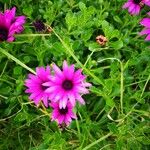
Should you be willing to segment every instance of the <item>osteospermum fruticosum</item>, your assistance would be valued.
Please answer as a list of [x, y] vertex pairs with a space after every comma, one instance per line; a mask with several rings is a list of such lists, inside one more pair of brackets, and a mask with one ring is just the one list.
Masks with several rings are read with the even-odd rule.
[[[140, 23], [142, 25], [145, 27], [139, 34], [141, 35], [145, 35], [146, 33], [147, 37], [145, 39], [146, 41], [150, 41], [150, 18], [143, 18]], [[148, 14], [150, 17], [150, 12]]]
[[65, 108], [61, 108], [60, 110], [59, 105], [59, 103], [57, 102], [51, 102], [50, 106], [54, 109], [53, 110], [51, 116], [51, 120], [54, 121], [55, 121], [59, 124], [63, 124], [63, 123], [67, 125], [67, 126], [71, 123], [72, 119], [76, 119], [76, 116], [74, 112], [73, 111], [73, 107], [70, 102], [67, 102], [66, 106]]
[[82, 97], [81, 98], [81, 94], [85, 94], [89, 93], [87, 87], [89, 87], [92, 85], [89, 83], [85, 82], [86, 76], [82, 74], [82, 70], [80, 69], [76, 71], [74, 65], [68, 66], [67, 62], [65, 60], [63, 63], [63, 69], [61, 70], [57, 65], [53, 64], [54, 75], [49, 77], [50, 81], [49, 82], [42, 84], [49, 87], [48, 88], [45, 92], [50, 93], [50, 97], [51, 101], [55, 101], [53, 102], [59, 101], [59, 107], [61, 108], [65, 108], [67, 104], [68, 100], [74, 107], [77, 99], [81, 104], [83, 104], [85, 103]]
[[127, 8], [130, 14], [133, 15], [138, 15], [139, 14], [141, 9], [144, 5], [144, 4], [150, 6], [150, 0], [128, 0], [128, 2], [126, 2], [123, 6], [124, 10], [125, 9]]
[[48, 88], [43, 85], [44, 83], [49, 81], [50, 71], [50, 67], [48, 66], [47, 65], [46, 69], [43, 67], [37, 67], [36, 70], [36, 75], [30, 74], [28, 75], [28, 79], [25, 80], [25, 85], [28, 89], [27, 88], [25, 92], [30, 94], [30, 95], [29, 99], [33, 100], [36, 105], [38, 105], [41, 100], [47, 108], [48, 106], [49, 93], [48, 93], [44, 91]]
[[17, 16], [17, 17], [15, 16], [16, 12], [16, 8], [14, 6], [11, 10], [7, 10], [3, 13], [0, 12], [0, 42], [3, 41], [11, 42], [15, 40], [14, 35], [15, 34], [21, 33], [24, 29], [23, 24], [24, 26], [25, 20], [25, 16]]

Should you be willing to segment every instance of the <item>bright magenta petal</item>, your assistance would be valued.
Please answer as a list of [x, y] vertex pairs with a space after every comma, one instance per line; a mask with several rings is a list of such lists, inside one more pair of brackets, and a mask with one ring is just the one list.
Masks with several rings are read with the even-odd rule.
[[141, 20], [140, 24], [148, 28], [150, 28], [150, 18], [145, 18]]

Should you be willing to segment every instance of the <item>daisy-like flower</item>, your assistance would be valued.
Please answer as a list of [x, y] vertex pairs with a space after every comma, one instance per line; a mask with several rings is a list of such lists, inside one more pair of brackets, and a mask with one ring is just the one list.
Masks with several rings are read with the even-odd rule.
[[[147, 41], [150, 41], [150, 18], [145, 18], [141, 20], [140, 24], [144, 26], [145, 28], [138, 34], [142, 35], [146, 35], [145, 34], [148, 36], [144, 39]], [[150, 17], [150, 12], [148, 14]]]
[[126, 2], [123, 6], [124, 10], [125, 9], [127, 8], [130, 14], [133, 15], [138, 15], [139, 14], [141, 9], [144, 5], [144, 4], [150, 6], [150, 0], [128, 0], [128, 2]]
[[62, 70], [57, 66], [54, 64], [53, 65], [54, 72], [54, 76], [50, 76], [50, 81], [46, 83], [42, 84], [45, 86], [48, 86], [48, 88], [46, 91], [47, 93], [51, 93], [50, 99], [55, 102], [58, 101], [59, 101], [59, 107], [61, 108], [65, 108], [69, 100], [73, 107], [74, 106], [77, 99], [81, 104], [84, 104], [85, 103], [83, 99], [80, 94], [85, 94], [89, 93], [88, 89], [85, 87], [89, 87], [92, 85], [89, 83], [85, 82], [86, 77], [83, 75], [81, 69], [75, 71], [74, 65], [68, 66], [67, 62], [65, 60], [63, 63], [63, 68]]
[[20, 33], [24, 30], [23, 25], [25, 22], [25, 16], [20, 16], [16, 17], [15, 15], [16, 13], [16, 9], [14, 6], [11, 10], [7, 10], [3, 13], [0, 12], [0, 42], [2, 41], [6, 41], [10, 42], [14, 41], [15, 37], [14, 39], [14, 34], [19, 33]]
[[43, 67], [37, 67], [36, 70], [36, 75], [30, 74], [28, 75], [28, 79], [25, 80], [25, 85], [28, 89], [27, 88], [25, 92], [31, 94], [29, 98], [29, 99], [33, 100], [36, 105], [38, 105], [41, 100], [47, 108], [48, 107], [48, 103], [49, 93], [47, 93], [44, 91], [48, 88], [43, 85], [44, 83], [49, 81], [48, 77], [50, 76], [50, 67], [48, 66], [47, 65], [46, 69]]
[[51, 120], [54, 121], [54, 120], [58, 122], [57, 123], [60, 125], [63, 124], [67, 125], [67, 126], [71, 123], [72, 119], [76, 119], [76, 116], [74, 112], [73, 111], [73, 107], [70, 102], [67, 102], [66, 106], [65, 108], [61, 108], [60, 110], [59, 105], [59, 103], [57, 102], [52, 102], [50, 105], [53, 109], [51, 116]]

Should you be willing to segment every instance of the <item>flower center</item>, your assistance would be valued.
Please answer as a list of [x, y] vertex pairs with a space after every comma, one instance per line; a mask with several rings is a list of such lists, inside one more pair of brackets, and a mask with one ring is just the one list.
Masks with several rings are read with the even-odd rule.
[[62, 87], [66, 90], [71, 90], [73, 88], [73, 84], [71, 80], [66, 80], [62, 83]]
[[45, 86], [44, 87], [41, 83], [41, 87], [42, 91], [44, 91], [48, 88]]
[[68, 112], [68, 107], [66, 106], [65, 110], [64, 108], [60, 109], [59, 110], [60, 114], [67, 114]]
[[105, 41], [101, 38], [97, 39], [101, 42]]
[[139, 4], [142, 0], [134, 0], [135, 5], [136, 4]]
[[0, 28], [0, 41], [6, 41], [8, 37], [8, 30], [4, 28]]

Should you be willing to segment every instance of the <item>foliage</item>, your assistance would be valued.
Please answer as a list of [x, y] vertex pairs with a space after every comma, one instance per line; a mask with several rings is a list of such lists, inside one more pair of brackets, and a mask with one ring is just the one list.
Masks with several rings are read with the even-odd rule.
[[[26, 149], [32, 150], [57, 149], [67, 150], [72, 149], [95, 150], [93, 149], [122, 150], [147, 150], [150, 146], [150, 132], [149, 123], [150, 109], [149, 105], [150, 95], [150, 51], [149, 42], [145, 42], [143, 37], [139, 37], [138, 32], [142, 29], [139, 25], [139, 21], [145, 14], [143, 11], [140, 16], [130, 16], [126, 10], [121, 10], [125, 0], [115, 0], [111, 2], [108, 0], [98, 0], [94, 1], [90, 0], [68, 0], [64, 1], [60, 0], [28, 0], [24, 1], [20, 0], [8, 1], [0, 0], [0, 10], [17, 6], [17, 14], [23, 14], [27, 16], [27, 21], [23, 35], [16, 35], [16, 41], [12, 43], [0, 42], [0, 123], [0, 149], [4, 150], [11, 149], [17, 150]], [[55, 122], [50, 122], [50, 115], [51, 109], [43, 110], [42, 106], [37, 107], [30, 101], [25, 93], [24, 81], [31, 68], [33, 71], [38, 66], [44, 66], [49, 65], [53, 62], [61, 66], [64, 59], [71, 63], [75, 63], [77, 68], [82, 68], [88, 78], [88, 82], [92, 83], [92, 87], [89, 94], [84, 97], [86, 101], [86, 105], [81, 107], [79, 104], [76, 109], [78, 120], [74, 120], [68, 128], [62, 131]], [[36, 33], [31, 23], [36, 19], [41, 19], [55, 30], [49, 34]], [[96, 36], [101, 35], [105, 35], [109, 42], [104, 46], [100, 46], [96, 41]], [[14, 56], [12, 58], [9, 54]]]

